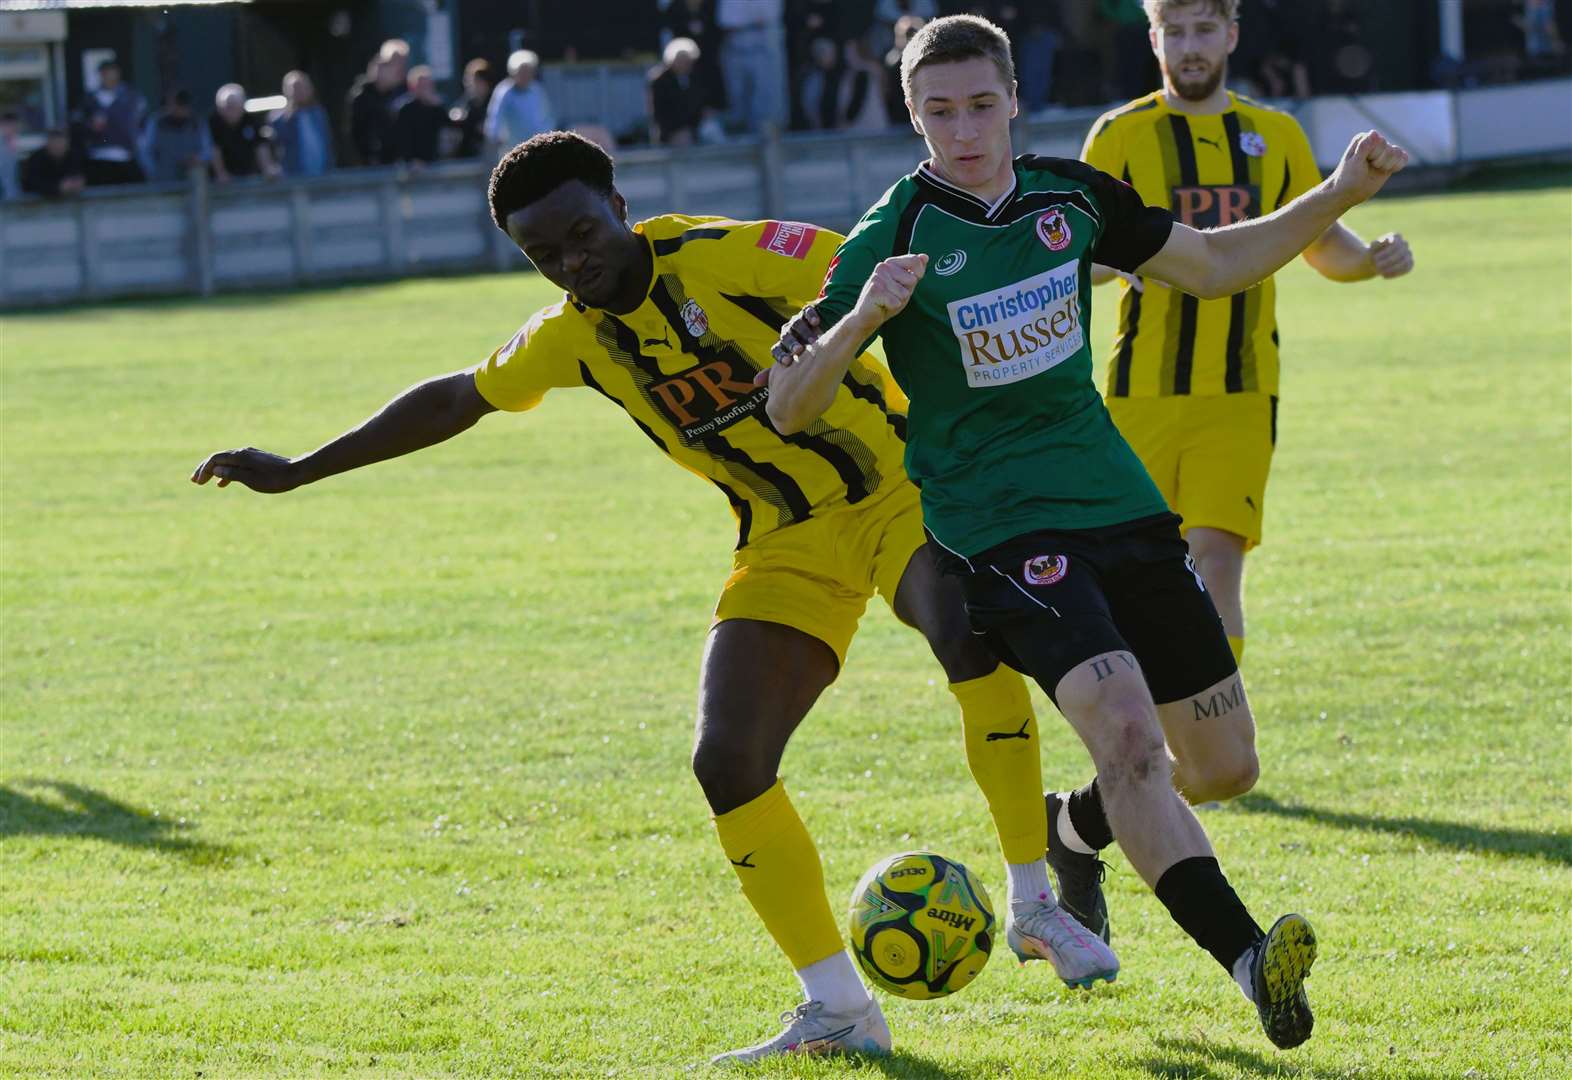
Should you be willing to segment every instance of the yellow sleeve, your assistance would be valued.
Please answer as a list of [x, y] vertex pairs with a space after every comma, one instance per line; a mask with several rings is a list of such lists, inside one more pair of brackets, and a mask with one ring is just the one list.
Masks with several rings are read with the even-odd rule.
[[1284, 139], [1286, 159], [1286, 183], [1278, 201], [1278, 207], [1286, 204], [1312, 188], [1322, 179], [1307, 137], [1299, 123], [1291, 116], [1284, 114]]
[[550, 388], [584, 385], [571, 332], [567, 324], [570, 314], [564, 301], [538, 312], [506, 343], [474, 370], [476, 389], [491, 404], [500, 410], [520, 412], [535, 408]]
[[834, 256], [844, 239], [840, 233], [813, 225], [794, 221], [764, 220], [744, 223], [731, 231], [722, 243], [725, 266], [737, 272], [739, 283], [753, 295], [785, 298], [792, 305], [801, 306], [813, 301], [819, 294]]
[[1088, 134], [1081, 154], [1082, 160], [1100, 171], [1121, 179], [1126, 165], [1121, 125], [1115, 123], [1111, 114], [1106, 114], [1097, 121]]

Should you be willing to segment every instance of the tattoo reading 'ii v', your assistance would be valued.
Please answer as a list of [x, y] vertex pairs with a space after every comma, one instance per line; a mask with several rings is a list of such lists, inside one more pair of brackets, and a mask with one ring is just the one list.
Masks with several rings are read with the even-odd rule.
[[[1096, 675], [1099, 683], [1114, 674], [1114, 669], [1109, 655], [1095, 659], [1092, 663], [1092, 669]], [[1129, 670], [1136, 670], [1137, 664], [1130, 655], [1123, 653], [1110, 654], [1124, 663]]]

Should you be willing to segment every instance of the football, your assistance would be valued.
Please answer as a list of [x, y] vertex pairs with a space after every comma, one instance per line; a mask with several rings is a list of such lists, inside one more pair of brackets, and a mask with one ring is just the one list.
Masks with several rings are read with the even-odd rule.
[[896, 996], [918, 1000], [947, 996], [970, 983], [985, 966], [993, 944], [995, 918], [987, 892], [978, 879], [959, 862], [931, 852], [919, 851], [889, 856], [870, 868], [858, 883], [852, 897], [849, 922], [852, 951], [868, 980]]

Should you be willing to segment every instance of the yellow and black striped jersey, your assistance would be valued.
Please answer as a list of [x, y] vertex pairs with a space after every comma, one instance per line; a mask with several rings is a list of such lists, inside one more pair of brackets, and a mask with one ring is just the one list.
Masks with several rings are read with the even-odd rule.
[[739, 521], [739, 547], [777, 528], [799, 522], [834, 505], [859, 502], [888, 482], [905, 482], [903, 465], [906, 401], [879, 360], [866, 354], [853, 363], [828, 411], [805, 431], [783, 436], [772, 427], [764, 406], [769, 391], [752, 383], [756, 372], [769, 365], [781, 324], [816, 297], [843, 236], [802, 223], [664, 215], [638, 223], [634, 229], [650, 245], [654, 267], [644, 303], [632, 313], [618, 314], [579, 305], [571, 296], [535, 314], [515, 336], [475, 370], [477, 390], [495, 407], [516, 412], [536, 407], [550, 388], [588, 386], [622, 408], [647, 436], [677, 463], [710, 481], [726, 495]]
[[[1103, 115], [1089, 133], [1082, 155], [1087, 163], [1132, 185], [1147, 204], [1170, 207], [1179, 221], [1197, 228], [1216, 227], [1271, 213], [1318, 183], [1321, 178], [1305, 134], [1294, 117], [1230, 92], [1230, 108], [1216, 115], [1187, 115], [1170, 109], [1160, 91]], [[1105, 391], [1111, 397], [1144, 397], [1191, 394], [1208, 395], [1243, 392], [1278, 393], [1279, 363], [1274, 281], [1270, 279], [1229, 298], [1201, 300], [1145, 278], [1140, 290], [1123, 281], [1119, 325]]]

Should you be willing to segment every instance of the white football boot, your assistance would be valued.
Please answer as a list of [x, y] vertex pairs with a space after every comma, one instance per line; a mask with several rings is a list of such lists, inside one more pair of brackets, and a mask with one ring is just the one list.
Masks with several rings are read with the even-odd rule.
[[891, 1035], [878, 1003], [870, 997], [865, 1008], [852, 1013], [834, 1014], [825, 1012], [823, 1003], [818, 1001], [805, 1002], [779, 1017], [785, 1028], [778, 1036], [764, 1043], [715, 1056], [709, 1064], [722, 1065], [747, 1063], [778, 1055], [850, 1053], [884, 1055], [891, 1051]]
[[1115, 981], [1120, 964], [1109, 945], [1092, 933], [1057, 903], [1050, 894], [1041, 894], [1036, 900], [1010, 901], [1007, 919], [1006, 941], [1021, 963], [1036, 959], [1047, 959], [1067, 986], [1089, 988], [1098, 980]]

